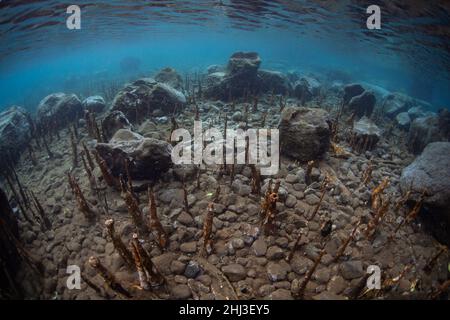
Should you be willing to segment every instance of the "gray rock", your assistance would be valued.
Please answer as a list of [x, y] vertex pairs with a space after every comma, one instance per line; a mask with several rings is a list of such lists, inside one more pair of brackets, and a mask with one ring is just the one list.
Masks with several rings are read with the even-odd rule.
[[189, 262], [186, 266], [184, 273], [184, 275], [188, 278], [194, 278], [200, 273], [201, 269], [199, 265], [196, 261], [189, 261]]
[[289, 82], [287, 78], [283, 73], [275, 71], [263, 70], [259, 70], [258, 73], [259, 92], [273, 92], [274, 94], [278, 94], [287, 95], [291, 90]]
[[297, 202], [296, 196], [295, 198], [293, 195], [288, 195], [288, 196], [285, 202], [286, 207], [290, 208], [294, 208]]
[[191, 215], [183, 211], [178, 215], [177, 220], [178, 221], [184, 225], [189, 226], [193, 226], [194, 224], [194, 220]]
[[312, 297], [313, 300], [346, 300], [348, 299], [344, 296], [335, 294], [336, 293], [325, 291], [322, 292]]
[[412, 99], [408, 96], [397, 92], [395, 92], [388, 95], [385, 99], [383, 103], [383, 108], [384, 112], [389, 118], [394, 119], [399, 113], [408, 111], [413, 105]]
[[138, 122], [158, 109], [165, 114], [173, 114], [175, 108], [179, 109], [184, 107], [186, 103], [186, 99], [183, 93], [164, 83], [162, 83], [150, 78], [144, 78], [133, 82], [118, 92], [112, 103], [112, 111], [118, 110], [123, 112], [126, 117], [133, 123]]
[[287, 274], [291, 269], [289, 265], [283, 260], [282, 260], [278, 262], [269, 262], [267, 265], [267, 272], [269, 280], [273, 282], [281, 281], [286, 279], [287, 278]]
[[102, 96], [91, 96], [85, 99], [82, 104], [84, 109], [89, 111], [90, 112], [100, 113], [104, 111], [106, 107], [106, 105], [105, 101]]
[[243, 116], [242, 112], [238, 111], [236, 111], [231, 117], [232, 120], [236, 122], [239, 122], [243, 120]]
[[242, 265], [238, 264], [232, 264], [224, 266], [221, 270], [225, 274], [229, 279], [229, 280], [234, 282], [242, 280], [246, 278], [246, 272], [245, 268]]
[[0, 113], [0, 153], [2, 154], [2, 158], [9, 152], [13, 158], [25, 149], [24, 148], [29, 141], [31, 132], [30, 129], [30, 124], [28, 121], [28, 113], [22, 108], [17, 106], [13, 106], [8, 109]]
[[253, 92], [254, 93], [258, 91], [258, 69], [261, 63], [261, 60], [258, 54], [254, 52], [235, 52], [230, 58], [225, 72], [215, 72], [208, 75], [206, 81], [205, 96], [209, 98], [218, 99], [226, 101], [244, 96], [245, 93]]
[[124, 114], [120, 111], [112, 111], [111, 113], [110, 111], [102, 121], [101, 126], [102, 128], [102, 132], [105, 138], [109, 141], [113, 136], [119, 129], [126, 129], [131, 130], [132, 126]]
[[264, 239], [262, 238], [258, 238], [260, 239], [255, 240], [252, 245], [251, 247], [253, 251], [256, 256], [263, 256], [266, 254], [267, 250], [267, 245]]
[[189, 278], [185, 271], [186, 271], [187, 267], [186, 264], [180, 261], [176, 260], [173, 260], [170, 267], [170, 271], [175, 274], [179, 275], [184, 273], [186, 277], [188, 277]]
[[181, 76], [179, 75], [175, 69], [168, 67], [159, 71], [157, 75], [155, 76], [155, 80], [159, 82], [164, 83], [177, 90], [182, 91], [183, 89], [183, 80]]
[[349, 84], [344, 87], [344, 95], [343, 100], [344, 98], [344, 104], [348, 104], [349, 102], [352, 98], [361, 94], [365, 91], [363, 87], [359, 84]]
[[445, 243], [450, 243], [450, 146], [450, 142], [434, 142], [427, 145], [420, 156], [417, 157], [410, 165], [403, 169], [400, 180], [400, 188], [404, 194], [411, 188], [412, 192], [410, 199], [417, 202], [420, 198], [421, 193], [426, 190], [428, 195], [424, 198], [424, 204], [427, 212], [420, 215], [434, 236], [439, 240]]
[[218, 65], [209, 65], [207, 69], [207, 73], [210, 74], [218, 72], [222, 72], [226, 69], [222, 66]]
[[283, 110], [279, 124], [281, 148], [281, 152], [286, 155], [304, 162], [322, 158], [329, 148], [330, 142], [330, 129], [328, 124], [329, 116], [325, 110], [317, 108], [298, 108], [288, 107]]
[[37, 115], [36, 117], [38, 124], [45, 126], [49, 124], [58, 128], [62, 128], [67, 124], [76, 120], [83, 116], [83, 109], [82, 104], [78, 97], [74, 94], [55, 93], [45, 97], [40, 102], [37, 109]]
[[360, 261], [348, 261], [341, 263], [340, 268], [341, 274], [344, 279], [349, 280], [355, 279], [364, 276], [365, 272], [364, 273], [362, 262]]
[[172, 298], [175, 299], [179, 300], [183, 300], [187, 299], [191, 297], [192, 293], [189, 287], [185, 284], [181, 284], [174, 286], [171, 288]]
[[293, 300], [292, 294], [291, 294], [290, 290], [284, 289], [278, 289], [271, 293], [270, 293], [268, 297], [266, 298], [269, 300]]
[[276, 246], [272, 246], [267, 249], [266, 256], [269, 260], [276, 260], [281, 259], [284, 257], [284, 253], [283, 251], [280, 247]]
[[197, 250], [197, 243], [194, 241], [190, 242], [186, 242], [181, 244], [180, 247], [180, 251], [182, 251], [184, 253], [195, 253]]
[[96, 149], [100, 156], [105, 160], [113, 175], [117, 177], [121, 175], [126, 177], [125, 166], [125, 159], [129, 159], [130, 163], [129, 168], [131, 177], [136, 180], [145, 179], [154, 179], [160, 176], [170, 168], [172, 164], [171, 157], [172, 146], [165, 141], [149, 138], [145, 138], [128, 130], [122, 129], [115, 133], [117, 134], [111, 139], [111, 143], [97, 143]]
[[303, 102], [302, 103], [312, 100], [312, 98], [316, 96], [320, 93], [320, 89], [321, 85], [318, 80], [311, 77], [303, 77], [294, 83], [293, 93], [295, 97], [296, 97]]
[[450, 126], [449, 113], [447, 110], [443, 110], [437, 115], [432, 115], [415, 119], [411, 124], [407, 140], [407, 146], [409, 151], [415, 154], [419, 154], [430, 142], [446, 141], [450, 141]]
[[350, 112], [355, 113], [357, 117], [367, 116], [370, 117], [372, 113], [375, 106], [376, 100], [375, 96], [372, 92], [368, 91], [365, 91], [359, 95], [352, 97], [348, 104], [348, 108]]
[[396, 119], [397, 124], [399, 127], [400, 128], [404, 130], [408, 130], [411, 122], [411, 119], [408, 112], [402, 112], [397, 115], [395, 119]]

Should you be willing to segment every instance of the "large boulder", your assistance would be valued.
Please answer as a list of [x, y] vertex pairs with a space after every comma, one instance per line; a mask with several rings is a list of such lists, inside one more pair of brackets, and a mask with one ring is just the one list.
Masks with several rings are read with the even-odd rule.
[[97, 143], [96, 149], [100, 156], [105, 160], [113, 175], [117, 177], [121, 175], [126, 176], [125, 165], [125, 160], [128, 159], [130, 164], [129, 167], [131, 177], [136, 180], [152, 180], [160, 177], [163, 173], [167, 172], [172, 165], [171, 157], [172, 147], [170, 144], [164, 141], [152, 138], [145, 138], [138, 134], [126, 129], [120, 129], [115, 134], [110, 141], [110, 143]]
[[83, 107], [84, 109], [89, 111], [90, 112], [100, 113], [104, 111], [106, 107], [106, 105], [105, 101], [102, 96], [91, 96], [87, 98], [83, 101]]
[[364, 116], [354, 124], [350, 139], [350, 144], [355, 152], [363, 152], [374, 149], [381, 137], [382, 131], [375, 123], [365, 116]]
[[102, 121], [101, 125], [102, 129], [102, 132], [104, 136], [107, 140], [111, 139], [114, 134], [120, 129], [129, 129], [133, 128], [129, 121], [123, 113], [124, 112], [118, 111], [112, 111], [111, 113], [110, 111]]
[[430, 142], [446, 141], [450, 140], [450, 115], [448, 109], [442, 109], [438, 115], [434, 114], [429, 116], [417, 118], [411, 123], [409, 133], [408, 132], [407, 145], [409, 151], [415, 154], [419, 154]]
[[348, 104], [350, 100], [354, 97], [359, 95], [363, 93], [366, 90], [359, 84], [349, 84], [344, 87], [344, 94], [343, 99], [344, 104]]
[[351, 112], [356, 114], [357, 117], [367, 116], [370, 117], [372, 113], [375, 106], [376, 100], [375, 96], [372, 92], [368, 91], [365, 91], [360, 94], [356, 96], [352, 97], [348, 103], [348, 107]]
[[408, 166], [403, 170], [400, 180], [400, 187], [404, 194], [411, 189], [411, 197], [414, 202], [418, 201], [422, 193], [426, 192], [424, 203], [424, 209], [421, 213], [421, 217], [426, 225], [439, 241], [450, 244], [450, 142], [434, 142], [427, 145], [420, 156], [419, 156]]
[[318, 95], [320, 93], [320, 89], [321, 85], [317, 79], [311, 77], [305, 76], [296, 81], [293, 86], [293, 93], [295, 97], [296, 97], [304, 103], [305, 102], [312, 100], [313, 97]]
[[329, 119], [329, 115], [325, 110], [317, 108], [302, 108], [286, 107], [282, 113], [279, 125], [281, 146], [281, 152], [288, 156], [303, 162], [322, 158], [330, 146], [330, 129], [328, 123]]
[[258, 73], [258, 69], [262, 61], [256, 52], [238, 52], [233, 54], [230, 58], [225, 72], [215, 72], [208, 74], [206, 81], [205, 96], [209, 98], [225, 100], [233, 99], [243, 97], [247, 94], [257, 93], [259, 89]]
[[260, 92], [273, 92], [274, 94], [278, 94], [287, 95], [290, 91], [290, 86], [288, 78], [283, 73], [275, 71], [265, 70], [259, 70], [258, 73], [259, 88]]
[[123, 112], [126, 117], [133, 123], [138, 122], [155, 111], [158, 110], [165, 114], [173, 114], [174, 110], [184, 107], [186, 103], [186, 97], [179, 91], [164, 83], [158, 82], [151, 78], [143, 78], [133, 82], [118, 92], [112, 103], [112, 111], [118, 110]]
[[72, 122], [82, 117], [83, 111], [82, 103], [75, 94], [55, 93], [45, 97], [39, 104], [37, 110], [37, 120], [38, 124], [44, 125], [50, 124], [57, 128], [62, 128], [68, 123]]
[[383, 110], [386, 116], [392, 119], [394, 119], [399, 113], [406, 112], [415, 105], [415, 104], [412, 98], [402, 93], [395, 92], [386, 96], [385, 100], [383, 102]]
[[229, 75], [245, 75], [251, 77], [256, 77], [256, 75], [261, 63], [261, 60], [259, 56], [256, 52], [235, 52], [230, 58], [227, 66], [227, 70]]
[[13, 106], [8, 109], [0, 113], [0, 150], [1, 158], [5, 158], [5, 155], [9, 152], [12, 157], [18, 155], [23, 148], [28, 142], [30, 137], [30, 124], [28, 120], [29, 115], [27, 113], [23, 108], [17, 106]]
[[179, 75], [175, 69], [168, 67], [159, 71], [157, 75], [155, 76], [155, 80], [159, 82], [164, 83], [168, 85], [177, 90], [182, 91], [183, 89], [183, 80], [181, 76], [182, 75]]

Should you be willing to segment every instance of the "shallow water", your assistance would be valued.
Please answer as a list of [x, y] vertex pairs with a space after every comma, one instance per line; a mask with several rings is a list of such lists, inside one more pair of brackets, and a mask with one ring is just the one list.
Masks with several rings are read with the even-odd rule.
[[[366, 1], [254, 1], [234, 0], [208, 1], [77, 1], [81, 9], [81, 30], [67, 29], [67, 1], [0, 1], [0, 261], [0, 299], [192, 299], [196, 300], [251, 299], [448, 299], [450, 272], [450, 102], [449, 1], [374, 1], [381, 9], [381, 30], [367, 29]], [[380, 289], [364, 286], [369, 270], [378, 270]]]
[[[87, 83], [115, 79], [132, 78], [139, 74], [149, 74], [165, 66], [171, 66], [182, 72], [205, 69], [209, 64], [221, 64], [235, 51], [258, 51], [263, 59], [262, 67], [284, 71], [292, 69], [309, 70], [337, 70], [347, 72], [356, 80], [364, 80], [391, 90], [400, 91], [428, 101], [438, 108], [448, 106], [449, 98], [449, 5], [447, 1], [374, 1], [382, 7], [382, 30], [367, 30], [366, 23], [365, 3], [360, 1], [237, 1], [77, 1], [82, 11], [82, 30], [68, 30], [65, 23], [66, 9], [70, 2], [52, 1], [4, 1], [0, 2], [1, 17], [0, 22], [0, 84], [3, 89], [0, 94], [0, 108], [13, 104], [23, 105], [33, 111], [41, 98], [54, 91], [85, 91]], [[124, 78], [121, 60], [132, 57], [140, 62]]]

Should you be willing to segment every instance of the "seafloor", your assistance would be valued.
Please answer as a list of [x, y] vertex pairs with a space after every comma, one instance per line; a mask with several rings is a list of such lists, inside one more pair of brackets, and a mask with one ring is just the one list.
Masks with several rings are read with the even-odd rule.
[[[416, 206], [408, 201], [399, 185], [402, 172], [416, 157], [408, 148], [408, 130], [374, 112], [371, 118], [382, 132], [375, 146], [366, 141], [358, 144], [351, 138], [358, 116], [342, 107], [342, 87], [322, 91], [307, 98], [266, 92], [228, 99], [208, 98], [195, 83], [186, 94], [188, 103], [173, 114], [140, 115], [138, 119], [129, 119], [132, 124], [131, 130], [145, 137], [167, 141], [174, 126], [191, 129], [196, 117], [208, 125], [224, 130], [225, 116], [227, 128], [279, 128], [281, 114], [290, 108], [321, 108], [340, 125], [333, 131], [331, 122], [328, 149], [313, 162], [300, 161], [282, 151], [279, 172], [274, 177], [261, 177], [260, 186], [254, 167], [247, 165], [205, 166], [199, 170], [194, 164], [170, 168], [149, 180], [131, 179], [132, 189], [126, 181], [120, 190], [118, 177], [113, 177], [116, 184], [111, 187], [94, 159], [91, 179], [85, 153], [94, 151], [98, 138], [88, 117], [57, 130], [42, 133], [50, 151], [44, 147], [43, 139], [31, 139], [31, 152], [23, 152], [14, 167], [23, 190], [32, 190], [37, 201], [26, 195], [34, 209], [27, 210], [28, 220], [21, 214], [19, 185], [11, 178], [15, 191], [4, 184], [19, 226], [20, 251], [32, 261], [22, 261], [14, 282], [25, 299], [276, 299], [424, 299], [440, 297], [439, 287], [448, 279], [448, 253], [412, 212]], [[153, 263], [147, 261], [143, 252], [129, 264], [119, 253], [117, 241], [122, 242], [129, 252], [140, 243]], [[368, 265], [378, 265], [381, 271], [381, 290], [366, 290]], [[79, 265], [82, 274], [81, 289], [67, 289], [67, 265]], [[149, 212], [149, 185], [153, 191], [158, 218], [167, 236], [166, 246], [161, 247], [157, 236], [162, 232]], [[107, 219], [114, 219], [115, 244], [105, 225]], [[213, 217], [210, 233], [204, 225], [211, 208]], [[96, 113], [96, 123], [100, 124], [109, 111]], [[205, 232], [209, 235], [211, 248], [204, 249]], [[278, 189], [266, 193], [270, 179]], [[276, 205], [271, 207], [268, 198], [276, 193]], [[140, 233], [138, 244], [131, 240], [134, 232]], [[75, 194], [77, 188], [71, 178], [79, 185], [82, 196]], [[282, 150], [287, 146], [281, 134]], [[79, 155], [75, 163], [73, 149]], [[106, 101], [108, 107], [117, 101]], [[139, 226], [137, 221], [144, 223], [147, 227]]]

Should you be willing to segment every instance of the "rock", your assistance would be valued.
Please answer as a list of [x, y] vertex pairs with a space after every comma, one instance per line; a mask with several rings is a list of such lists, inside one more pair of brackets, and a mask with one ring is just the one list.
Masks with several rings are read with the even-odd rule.
[[195, 253], [197, 250], [197, 244], [194, 240], [193, 242], [186, 242], [181, 244], [180, 246], [180, 250], [184, 253]]
[[288, 196], [285, 202], [286, 207], [290, 208], [294, 208], [296, 205], [297, 201], [296, 197], [295, 197], [292, 195], [288, 195]]
[[311, 77], [303, 77], [294, 83], [293, 93], [295, 97], [296, 97], [303, 102], [302, 103], [312, 100], [313, 97], [318, 95], [320, 91], [320, 86], [321, 86], [317, 79], [315, 79]]
[[182, 91], [183, 89], [183, 82], [182, 78], [177, 72], [175, 69], [168, 67], [159, 71], [157, 75], [155, 76], [155, 80], [159, 82], [164, 83], [177, 90]]
[[329, 282], [327, 288], [328, 291], [336, 294], [340, 294], [343, 291], [348, 287], [348, 283], [340, 276], [339, 275], [337, 276], [333, 276]]
[[254, 93], [258, 91], [258, 69], [261, 63], [261, 60], [258, 54], [254, 52], [235, 52], [230, 58], [225, 72], [215, 72], [208, 75], [206, 81], [205, 96], [208, 98], [218, 99], [226, 101], [237, 98], [242, 97], [247, 93]]
[[[179, 275], [184, 273], [186, 277], [190, 278], [186, 275], [186, 271], [187, 267], [185, 263], [182, 262], [177, 260], [173, 260], [170, 267], [170, 271], [175, 274]], [[190, 274], [189, 272], [188, 274]]]
[[193, 226], [194, 224], [194, 220], [191, 215], [183, 211], [178, 215], [177, 220], [178, 221], [184, 225], [189, 226]]
[[348, 108], [351, 112], [356, 114], [357, 117], [360, 117], [365, 116], [370, 117], [372, 113], [375, 106], [376, 100], [375, 96], [372, 92], [368, 91], [365, 91], [359, 95], [352, 97], [348, 104]]
[[224, 72], [225, 70], [226, 69], [222, 66], [218, 65], [211, 65], [207, 67], [207, 73], [210, 74], [218, 72]]
[[352, 133], [351, 144], [353, 149], [358, 152], [364, 152], [368, 150], [372, 150], [376, 145], [379, 140], [380, 140], [382, 132], [370, 119], [364, 116], [358, 121], [354, 125]]
[[123, 112], [126, 117], [132, 122], [137, 122], [157, 110], [159, 110], [165, 114], [173, 114], [175, 108], [180, 109], [186, 104], [186, 99], [183, 93], [164, 83], [162, 83], [150, 78], [142, 78], [128, 85], [120, 91], [115, 97], [112, 103], [112, 111], [118, 110]]
[[131, 177], [136, 180], [154, 179], [161, 176], [164, 173], [168, 171], [172, 164], [171, 157], [172, 146], [165, 141], [149, 138], [145, 138], [137, 134], [125, 129], [120, 129], [113, 137], [110, 143], [97, 143], [96, 149], [101, 157], [105, 160], [107, 165], [114, 176], [119, 177], [122, 173], [122, 176], [126, 176], [125, 167], [125, 159], [130, 159], [129, 169]]
[[273, 282], [281, 281], [286, 279], [287, 275], [287, 274], [291, 269], [289, 265], [283, 260], [282, 260], [278, 262], [269, 262], [267, 265], [267, 272], [269, 279]]
[[221, 269], [224, 274], [228, 277], [230, 281], [234, 282], [242, 280], [246, 278], [246, 271], [244, 267], [242, 265], [238, 264], [230, 264], [232, 265], [227, 265], [223, 267]]
[[387, 117], [394, 119], [399, 113], [408, 111], [413, 105], [413, 101], [409, 96], [396, 92], [387, 95], [383, 103], [383, 110]]
[[430, 142], [446, 141], [450, 141], [450, 117], [448, 116], [449, 112], [444, 109], [437, 115], [432, 115], [415, 119], [411, 124], [407, 140], [407, 146], [409, 151], [415, 154], [419, 154]]
[[270, 260], [276, 260], [281, 259], [284, 257], [284, 253], [282, 249], [277, 246], [272, 246], [267, 249], [266, 257]]
[[359, 84], [349, 84], [344, 87], [344, 98], [343, 96], [344, 103], [345, 105], [349, 103], [352, 98], [361, 94], [366, 90]]
[[102, 132], [105, 138], [109, 141], [116, 132], [120, 129], [127, 129], [131, 130], [132, 129], [132, 125], [130, 124], [128, 120], [125, 116], [121, 111], [112, 111], [111, 113], [110, 111], [102, 121], [101, 128], [102, 126]]
[[279, 124], [281, 148], [281, 152], [302, 162], [306, 162], [312, 160], [322, 158], [329, 148], [330, 142], [330, 129], [327, 121], [329, 117], [325, 110], [317, 108], [299, 108], [287, 107], [282, 111], [281, 119]]
[[410, 108], [407, 112], [411, 120], [411, 121], [417, 118], [424, 117], [425, 115], [425, 113], [420, 106], [417, 106]]
[[263, 70], [258, 70], [258, 83], [259, 91], [263, 93], [272, 92], [275, 94], [279, 94], [286, 95], [291, 91], [289, 82], [287, 78], [283, 73], [275, 71]]
[[78, 119], [83, 116], [83, 109], [82, 104], [78, 97], [74, 94], [55, 93], [45, 97], [40, 102], [37, 109], [37, 117], [36, 115], [37, 122], [45, 127], [48, 123], [52, 125], [62, 129], [65, 125]]
[[294, 174], [288, 174], [285, 179], [286, 182], [292, 184], [294, 184], [298, 182], [299, 180], [299, 176]]
[[235, 111], [231, 117], [232, 120], [236, 122], [239, 122], [243, 120], [243, 116], [242, 112], [238, 111], [236, 111], [236, 113]]
[[84, 109], [89, 111], [90, 112], [100, 113], [103, 112], [106, 107], [106, 105], [105, 101], [102, 96], [91, 96], [85, 99], [82, 104]]
[[294, 255], [290, 263], [292, 270], [299, 275], [302, 275], [306, 273], [313, 264], [313, 262], [309, 259], [307, 257]]
[[256, 75], [259, 67], [261, 63], [261, 60], [259, 56], [256, 52], [235, 52], [230, 58], [228, 63], [227, 70], [230, 75], [244, 75], [246, 74], [250, 76]]
[[344, 279], [349, 280], [355, 279], [364, 276], [365, 272], [364, 273], [362, 262], [360, 261], [348, 261], [341, 263], [340, 268], [341, 274]]
[[153, 258], [152, 259], [153, 263], [155, 264], [159, 271], [165, 275], [170, 274], [170, 268], [172, 261], [174, 261], [177, 257], [177, 255], [173, 253], [169, 252], [167, 252]]
[[255, 240], [252, 245], [251, 247], [256, 257], [257, 256], [264, 256], [266, 253], [267, 249], [267, 245], [264, 239], [262, 238], [258, 238], [260, 239]]
[[291, 294], [290, 290], [284, 289], [278, 289], [273, 292], [266, 298], [269, 300], [293, 300], [292, 294]]
[[407, 130], [408, 130], [411, 122], [411, 119], [408, 112], [402, 112], [397, 115], [395, 119], [396, 119], [397, 125], [398, 125], [400, 129]]
[[194, 278], [200, 273], [201, 269], [199, 265], [196, 261], [189, 261], [189, 262], [186, 266], [184, 273], [184, 275], [188, 278]]
[[416, 202], [419, 201], [421, 193], [426, 189], [427, 195], [424, 199], [424, 210], [420, 217], [431, 232], [439, 241], [446, 243], [450, 243], [450, 142], [434, 142], [427, 145], [420, 156], [417, 157], [410, 165], [403, 169], [400, 179], [400, 188], [404, 194], [411, 188], [412, 193], [410, 199]]
[[190, 298], [192, 293], [189, 287], [185, 284], [180, 284], [175, 286], [174, 285], [171, 289], [172, 297], [174, 299], [180, 300], [184, 300]]
[[319, 294], [312, 297], [313, 300], [347, 300], [347, 298], [345, 296], [339, 295], [336, 294], [331, 292], [325, 291], [324, 291]]
[[189, 165], [176, 164], [173, 168], [173, 174], [176, 179], [181, 182], [183, 181], [187, 181], [191, 179], [193, 179], [197, 177], [198, 167], [195, 165]]
[[327, 268], [321, 268], [323, 269], [316, 270], [313, 276], [316, 281], [320, 284], [327, 284], [330, 279], [331, 273], [329, 269]]
[[23, 151], [29, 142], [31, 132], [30, 129], [30, 124], [28, 121], [29, 114], [22, 108], [17, 106], [13, 106], [8, 109], [0, 113], [0, 153], [4, 159], [4, 156], [9, 152], [13, 159]]

